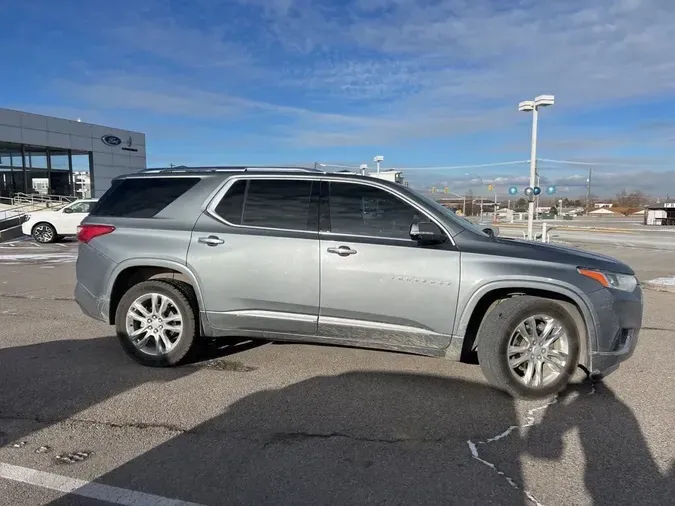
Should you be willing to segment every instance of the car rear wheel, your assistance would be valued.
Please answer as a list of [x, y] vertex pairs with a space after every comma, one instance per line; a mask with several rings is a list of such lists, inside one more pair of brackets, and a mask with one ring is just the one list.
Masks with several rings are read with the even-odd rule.
[[138, 284], [129, 289], [121, 299], [116, 312], [115, 322], [117, 335], [125, 352], [142, 365], [159, 367], [176, 365], [182, 362], [194, 348], [198, 340], [196, 303], [189, 287], [182, 282], [159, 280], [150, 280]]
[[36, 242], [45, 244], [54, 242], [57, 240], [57, 236], [55, 228], [51, 224], [44, 222], [40, 222], [33, 227], [32, 232], [32, 237]]
[[500, 302], [486, 315], [479, 330], [477, 351], [480, 366], [485, 376], [492, 385], [505, 391], [514, 397], [525, 398], [541, 398], [557, 393], [567, 386], [576, 369], [579, 356], [579, 332], [572, 317], [563, 306], [554, 300], [529, 296], [519, 296]]

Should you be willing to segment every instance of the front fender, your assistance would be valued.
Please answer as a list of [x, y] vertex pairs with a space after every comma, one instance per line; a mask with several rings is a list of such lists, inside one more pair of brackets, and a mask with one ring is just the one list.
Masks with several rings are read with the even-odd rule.
[[586, 342], [581, 345], [585, 356], [592, 350], [597, 349], [597, 337], [598, 319], [588, 296], [583, 292], [573, 285], [559, 280], [543, 279], [531, 277], [506, 276], [491, 280], [487, 280], [478, 287], [474, 289], [464, 304], [458, 307], [458, 317], [455, 324], [453, 335], [464, 338], [472, 315], [480, 300], [491, 292], [499, 290], [512, 290], [516, 292], [520, 290], [538, 290], [552, 292], [573, 301], [581, 313], [587, 336]]

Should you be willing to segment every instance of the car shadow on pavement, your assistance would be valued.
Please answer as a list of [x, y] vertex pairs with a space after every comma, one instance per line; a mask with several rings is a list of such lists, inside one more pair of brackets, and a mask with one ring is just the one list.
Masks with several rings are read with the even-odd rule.
[[[276, 390], [259, 391], [223, 408], [222, 413], [143, 454], [96, 480], [100, 483], [203, 504], [474, 504], [525, 504], [524, 491], [513, 486], [493, 469], [473, 458], [467, 440], [489, 438], [518, 422], [513, 399], [483, 384], [423, 374], [375, 372], [354, 372], [333, 376], [316, 377]], [[523, 483], [517, 454], [509, 462], [508, 477], [515, 484]], [[49, 504], [64, 505], [69, 503], [66, 497]]]
[[[153, 382], [170, 382], [195, 372], [195, 369], [185, 368], [161, 369], [140, 367], [121, 352], [117, 337], [104, 337], [95, 339], [57, 340], [31, 345], [0, 349], [0, 420], [5, 426], [14, 421], [34, 422], [48, 425], [75, 417], [84, 410], [140, 385]], [[6, 427], [3, 439], [17, 440], [25, 436], [20, 429], [16, 430]]]
[[[184, 367], [166, 368], [151, 368], [141, 366], [125, 355], [120, 346], [116, 336], [90, 339], [58, 340], [38, 344], [0, 349], [0, 421], [30, 421], [42, 424], [52, 424], [74, 417], [80, 412], [124, 392], [145, 384], [155, 382], [171, 382], [194, 373], [209, 362], [266, 344], [264, 341], [236, 340], [207, 341], [197, 356]], [[0, 431], [0, 444], [6, 444], [8, 440], [17, 440], [26, 435], [20, 431]]]
[[[574, 385], [538, 415], [534, 427], [506, 432], [523, 421], [512, 399], [482, 383], [422, 374], [385, 372], [352, 372], [333, 376], [315, 377], [277, 389], [256, 392], [219, 408], [220, 414], [183, 432], [98, 478], [99, 483], [205, 504], [475, 504], [531, 504], [524, 489], [523, 459], [536, 459], [535, 466], [549, 466], [545, 472], [560, 473], [557, 463], [563, 453], [564, 437], [572, 430], [578, 431], [585, 460], [585, 487], [595, 504], [667, 504], [672, 502], [675, 474], [663, 475], [655, 464], [634, 414], [609, 388], [598, 384], [596, 394], [587, 396], [589, 384]], [[80, 340], [66, 340], [0, 349], [0, 430], [5, 432], [3, 445], [24, 438], [32, 431], [70, 418], [125, 391], [147, 384], [170, 383], [200, 370], [193, 366], [164, 369], [141, 367], [122, 354], [115, 337]], [[544, 504], [572, 504], [562, 486], [545, 491], [546, 481], [534, 480], [532, 493]], [[190, 397], [201, 398], [199, 388], [211, 389], [207, 382], [197, 384]], [[475, 443], [482, 462], [473, 458], [468, 441]], [[66, 496], [49, 504], [71, 505], [73, 497]], [[181, 410], [180, 399], [174, 399], [170, 409]], [[528, 402], [525, 408], [545, 405]]]

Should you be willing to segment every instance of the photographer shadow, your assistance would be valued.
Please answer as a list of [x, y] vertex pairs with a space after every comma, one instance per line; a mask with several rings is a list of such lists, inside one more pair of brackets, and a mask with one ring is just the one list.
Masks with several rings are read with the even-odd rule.
[[666, 474], [662, 473], [652, 456], [637, 419], [630, 408], [620, 400], [614, 392], [603, 383], [597, 383], [593, 394], [589, 395], [589, 383], [572, 385], [560, 395], [557, 402], [548, 407], [541, 422], [530, 429], [526, 439], [527, 453], [536, 457], [559, 461], [563, 452], [563, 437], [570, 431], [577, 429], [585, 458], [584, 484], [595, 505], [629, 506], [636, 505], [658, 505], [675, 504], [675, 461]]

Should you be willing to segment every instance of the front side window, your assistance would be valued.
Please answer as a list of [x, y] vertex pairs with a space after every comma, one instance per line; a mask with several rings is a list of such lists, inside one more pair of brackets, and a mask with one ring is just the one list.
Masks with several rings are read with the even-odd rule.
[[376, 187], [353, 183], [330, 182], [330, 220], [332, 233], [410, 240], [410, 228], [413, 223], [427, 220], [420, 212], [392, 194]]
[[257, 179], [237, 180], [228, 190], [216, 207], [215, 212], [222, 218], [235, 225], [290, 230], [307, 230], [316, 229], [316, 216], [311, 215], [316, 212], [311, 211], [312, 181], [304, 180], [279, 179], [275, 180]]
[[88, 213], [90, 209], [92, 203], [90, 202], [80, 202], [72, 205], [68, 207], [70, 213]]

